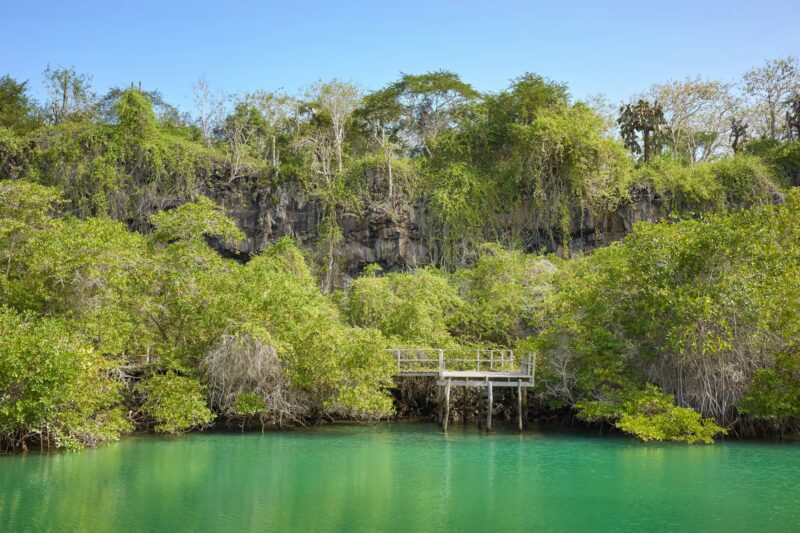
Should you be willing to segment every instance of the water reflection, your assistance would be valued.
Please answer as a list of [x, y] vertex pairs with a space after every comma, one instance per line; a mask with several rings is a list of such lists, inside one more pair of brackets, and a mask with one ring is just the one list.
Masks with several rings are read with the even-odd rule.
[[530, 432], [521, 436], [500, 425], [493, 436], [480, 435], [473, 427], [454, 424], [447, 436], [429, 424], [384, 424], [370, 427], [334, 426], [301, 431], [258, 434], [198, 434], [175, 439], [148, 437], [127, 439], [118, 444], [82, 453], [0, 457], [0, 531], [54, 530], [71, 531], [460, 531], [784, 531], [793, 529], [800, 518], [800, 486], [800, 447], [736, 443], [701, 446], [642, 444], [626, 439], [571, 433]]

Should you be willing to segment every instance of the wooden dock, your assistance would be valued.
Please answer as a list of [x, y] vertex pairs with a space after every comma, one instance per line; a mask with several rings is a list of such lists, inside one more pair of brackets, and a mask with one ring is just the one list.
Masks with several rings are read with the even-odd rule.
[[536, 353], [528, 353], [518, 358], [512, 350], [475, 349], [471, 350], [438, 348], [431, 349], [409, 348], [396, 348], [389, 351], [394, 354], [396, 362], [396, 372], [399, 377], [432, 377], [437, 379], [440, 402], [440, 417], [443, 431], [446, 432], [450, 413], [451, 388], [455, 386], [464, 388], [466, 398], [466, 388], [475, 387], [486, 391], [486, 432], [492, 431], [493, 389], [499, 387], [512, 387], [517, 389], [517, 414], [518, 430], [522, 431], [526, 420], [527, 400], [527, 390], [535, 385]]

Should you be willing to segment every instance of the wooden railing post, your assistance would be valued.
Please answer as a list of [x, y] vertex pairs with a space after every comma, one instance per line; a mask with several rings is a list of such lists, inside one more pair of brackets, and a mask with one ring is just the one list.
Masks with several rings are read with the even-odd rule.
[[444, 372], [445, 368], [444, 355], [444, 350], [439, 348], [438, 352], [439, 364], [439, 370], [440, 374]]

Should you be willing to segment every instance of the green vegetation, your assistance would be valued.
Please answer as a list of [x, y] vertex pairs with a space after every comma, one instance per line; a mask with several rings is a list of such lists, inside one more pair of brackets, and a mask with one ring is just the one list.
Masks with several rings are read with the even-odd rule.
[[700, 414], [690, 408], [675, 406], [673, 397], [664, 393], [655, 385], [647, 385], [644, 390], [629, 390], [619, 391], [611, 401], [582, 401], [577, 404], [579, 418], [592, 422], [605, 421], [612, 421], [616, 427], [645, 441], [676, 441], [712, 443], [715, 436], [728, 433], [708, 418], [702, 418]]
[[[51, 217], [60, 201], [58, 191], [22, 181], [1, 182], [0, 236], [4, 251], [0, 293], [3, 304], [3, 356], [0, 372], [3, 438], [13, 447], [33, 440], [48, 445], [73, 447], [112, 439], [133, 424], [151, 426], [158, 431], [179, 432], [203, 426], [215, 419], [209, 404], [224, 412], [227, 406], [216, 400], [225, 372], [244, 372], [232, 414], [247, 414], [276, 412], [280, 423], [298, 422], [308, 415], [366, 418], [388, 414], [392, 406], [386, 390], [391, 370], [379, 332], [345, 326], [333, 304], [321, 293], [301, 254], [289, 241], [280, 241], [245, 266], [217, 255], [202, 237], [236, 238], [242, 235], [206, 198], [152, 216], [154, 231], [146, 236], [128, 231], [123, 224], [102, 218]], [[284, 388], [283, 395], [262, 382], [270, 379], [270, 362], [281, 371], [273, 384]], [[254, 339], [226, 352], [223, 345], [230, 337]], [[237, 363], [243, 352], [253, 366], [243, 369]]]
[[213, 413], [206, 405], [206, 396], [204, 388], [196, 378], [178, 375], [169, 370], [166, 374], [152, 376], [140, 382], [136, 389], [143, 399], [141, 408], [143, 413], [155, 422], [154, 430], [175, 433], [194, 427], [201, 427], [214, 419]]
[[[301, 98], [257, 91], [224, 105], [201, 83], [196, 88], [197, 116], [194, 121], [142, 88], [113, 89], [101, 99], [91, 91], [89, 78], [70, 69], [50, 68], [44, 73], [49, 100], [40, 106], [27, 95], [27, 83], [0, 77], [0, 438], [6, 447], [95, 445], [136, 427], [178, 433], [220, 422], [283, 426], [328, 418], [372, 419], [393, 413], [391, 346], [536, 349], [539, 354], [537, 405], [542, 412], [572, 414], [591, 423], [611, 424], [642, 439], [709, 442], [720, 433], [797, 430], [800, 408], [797, 376], [800, 197], [794, 189], [800, 170], [797, 91], [775, 102], [772, 71], [796, 72], [796, 60], [790, 58], [758, 67], [746, 75], [746, 100], [733, 98], [730, 85], [694, 79], [657, 86], [619, 109], [620, 139], [602, 105], [572, 101], [565, 85], [527, 73], [496, 94], [481, 94], [450, 71], [405, 76], [370, 95], [337, 79], [312, 86]], [[317, 241], [300, 249], [286, 237], [255, 255], [231, 260], [216, 250], [235, 250], [247, 236], [209, 196], [238, 185], [287, 188], [319, 205]], [[363, 213], [367, 208], [416, 215], [433, 264], [413, 271], [384, 273], [372, 264], [353, 281], [342, 275], [342, 215]], [[663, 199], [662, 223], [637, 225], [624, 242], [571, 258], [571, 241], [588, 220], [615, 215], [637, 189]]]
[[0, 405], [0, 432], [9, 447], [21, 446], [25, 449], [28, 441], [35, 440], [41, 443], [71, 449], [115, 439], [120, 432], [132, 428], [120, 406], [122, 384], [110, 376], [116, 362], [104, 357], [72, 332], [65, 321], [18, 313], [6, 307], [0, 309], [0, 352], [2, 356], [0, 367], [0, 388], [3, 392]]
[[[456, 345], [460, 343], [536, 349], [539, 353], [539, 395], [547, 409], [576, 409], [578, 417], [591, 422], [606, 421], [645, 440], [677, 440], [709, 442], [715, 434], [725, 434], [724, 427], [742, 429], [743, 415], [750, 424], [795, 428], [797, 411], [796, 360], [798, 302], [800, 237], [793, 221], [800, 215], [800, 195], [792, 190], [784, 205], [761, 207], [670, 224], [640, 224], [624, 242], [569, 261], [555, 261], [490, 247], [470, 268], [459, 270], [445, 283], [444, 274], [428, 271], [356, 279], [345, 305], [353, 323], [376, 326], [408, 345]], [[392, 328], [394, 314], [408, 309], [414, 310], [402, 324], [413, 324], [399, 331]], [[423, 335], [412, 327], [424, 324]]]
[[664, 156], [656, 158], [652, 163], [642, 168], [641, 173], [644, 182], [665, 195], [668, 214], [675, 218], [684, 218], [701, 214], [705, 212], [721, 212], [738, 208], [770, 203], [774, 197], [781, 195], [781, 188], [775, 183], [774, 174], [765, 161], [760, 158], [742, 154], [730, 158], [698, 163], [690, 167], [685, 166], [675, 159]]
[[[535, 340], [545, 360], [540, 377], [548, 399], [588, 410], [588, 419], [606, 418], [624, 425], [627, 411], [642, 400], [628, 395], [646, 382], [656, 385], [675, 397], [680, 405], [688, 406], [726, 426], [735, 427], [743, 412], [791, 428], [791, 370], [796, 354], [798, 327], [797, 313], [800, 240], [795, 221], [800, 211], [800, 195], [793, 190], [782, 207], [767, 206], [675, 224], [640, 224], [622, 245], [614, 245], [564, 265], [554, 279], [554, 289], [544, 314], [543, 329]], [[777, 378], [780, 372], [787, 381]]]

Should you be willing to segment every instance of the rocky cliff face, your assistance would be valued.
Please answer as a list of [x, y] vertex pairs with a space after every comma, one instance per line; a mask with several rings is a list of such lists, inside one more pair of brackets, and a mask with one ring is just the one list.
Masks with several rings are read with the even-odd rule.
[[[237, 223], [248, 237], [235, 252], [247, 254], [258, 253], [271, 243], [284, 236], [289, 236], [302, 247], [310, 248], [320, 239], [317, 229], [322, 219], [322, 209], [319, 203], [309, 199], [303, 191], [291, 186], [268, 187], [244, 181], [221, 185], [207, 192], [216, 200]], [[344, 271], [352, 275], [358, 274], [368, 263], [379, 263], [386, 271], [398, 271], [428, 264], [431, 258], [414, 211], [394, 209], [384, 204], [378, 204], [369, 207], [360, 213], [340, 213], [338, 222], [343, 234], [339, 261]]]
[[[630, 191], [631, 200], [622, 205], [615, 210], [598, 217], [588, 213], [583, 214], [583, 224], [574, 224], [571, 230], [569, 249], [571, 253], [581, 252], [587, 252], [599, 247], [606, 246], [621, 239], [632, 231], [633, 225], [638, 222], [654, 222], [659, 220], [662, 215], [663, 199], [658, 195], [645, 188], [639, 188]], [[564, 255], [563, 246], [557, 246], [552, 252]], [[573, 221], [581, 218], [573, 216]]]
[[[435, 258], [428, 235], [435, 234], [435, 228], [424, 227], [423, 218], [417, 209], [380, 203], [370, 206], [360, 213], [340, 212], [339, 223], [344, 239], [340, 246], [340, 266], [348, 275], [357, 275], [369, 263], [379, 263], [385, 271], [400, 271], [430, 264]], [[219, 184], [207, 193], [223, 206], [248, 237], [235, 252], [247, 254], [258, 253], [271, 243], [284, 236], [289, 236], [302, 247], [311, 248], [319, 239], [317, 228], [323, 218], [320, 203], [309, 199], [304, 192], [290, 185], [270, 187], [252, 180], [242, 179], [229, 184]], [[588, 213], [572, 219], [583, 221], [570, 228], [569, 252], [581, 251], [585, 252], [623, 238], [637, 221], [657, 221], [661, 214], [662, 199], [646, 190], [632, 191], [632, 200], [613, 211], [596, 218]], [[529, 252], [546, 247], [552, 252], [564, 255], [563, 237], [556, 235], [555, 242], [545, 240], [538, 234], [523, 237]]]

